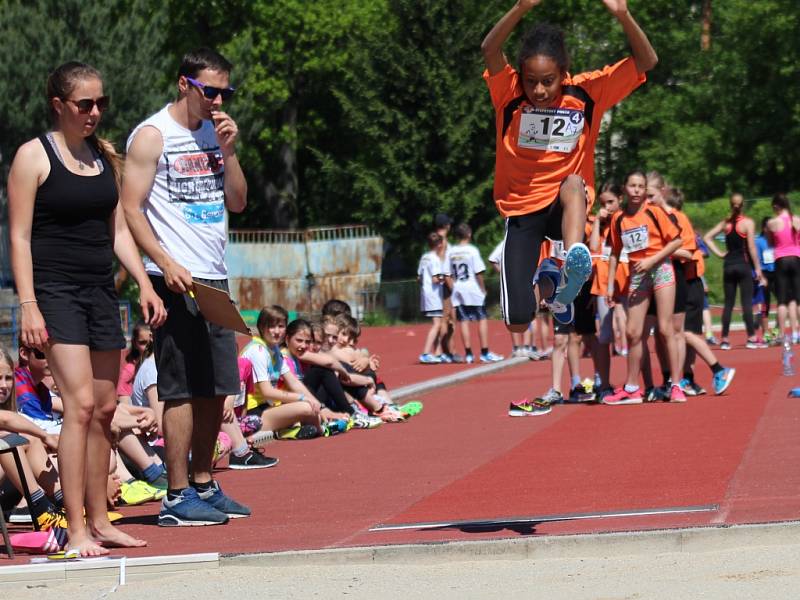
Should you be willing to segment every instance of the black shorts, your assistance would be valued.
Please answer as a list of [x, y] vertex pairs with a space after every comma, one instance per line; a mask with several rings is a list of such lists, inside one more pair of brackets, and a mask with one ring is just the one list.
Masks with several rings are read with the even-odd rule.
[[[158, 373], [157, 388], [160, 401], [181, 400], [197, 398], [212, 398], [240, 393], [240, 386], [235, 333], [229, 329], [207, 322], [200, 313], [195, 301], [187, 295], [172, 292], [167, 287], [163, 277], [150, 275], [156, 294], [161, 297], [168, 312], [167, 320], [162, 326], [154, 330], [154, 342], [155, 356]], [[201, 283], [227, 291], [227, 280], [196, 280]]]
[[699, 335], [703, 335], [703, 312], [705, 295], [701, 278], [695, 278], [686, 282], [687, 293], [686, 298], [686, 311], [684, 325], [684, 330]]
[[776, 259], [775, 266], [776, 295], [778, 305], [786, 305], [792, 301], [800, 301], [800, 258], [795, 256], [788, 256]]
[[35, 293], [39, 309], [44, 319], [49, 338], [55, 342], [86, 346], [91, 350], [106, 351], [123, 349], [126, 345], [121, 323], [118, 298], [113, 285], [87, 285], [57, 282], [49, 282], [35, 285]]
[[596, 322], [596, 308], [594, 298], [591, 293], [592, 279], [590, 278], [582, 287], [575, 299], [573, 303], [574, 309], [574, 332], [580, 335], [596, 335], [597, 331]]
[[9, 512], [15, 508], [23, 498], [23, 494], [15, 488], [8, 477], [3, 477], [0, 481], [0, 508], [4, 512]]
[[562, 236], [562, 208], [561, 203], [557, 198], [549, 207], [526, 215], [510, 217], [506, 220], [506, 230], [501, 262], [501, 307], [506, 324], [530, 324], [536, 313], [536, 305], [532, 282], [539, 263], [541, 247], [545, 237], [561, 240]]

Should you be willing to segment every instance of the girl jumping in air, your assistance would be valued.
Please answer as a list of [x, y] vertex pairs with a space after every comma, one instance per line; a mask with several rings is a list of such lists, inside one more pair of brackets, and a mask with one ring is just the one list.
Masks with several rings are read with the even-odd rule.
[[[592, 265], [588, 248], [582, 243], [588, 205], [594, 200], [594, 150], [604, 112], [619, 102], [645, 81], [645, 73], [657, 64], [657, 56], [644, 33], [628, 11], [626, 0], [602, 0], [608, 10], [621, 23], [631, 47], [632, 56], [599, 70], [573, 76], [568, 72], [569, 60], [562, 31], [546, 23], [536, 24], [524, 37], [515, 66], [509, 65], [502, 49], [505, 41], [524, 15], [539, 4], [542, 0], [519, 0], [492, 29], [482, 43], [482, 51], [487, 69], [484, 74], [496, 114], [496, 162], [494, 197], [499, 211], [506, 219], [506, 235], [501, 264], [501, 298], [506, 325], [512, 331], [523, 332], [530, 323], [540, 299], [544, 300], [556, 319], [565, 324], [572, 320], [572, 301], [591, 273]], [[536, 273], [541, 245], [546, 236], [555, 242], [564, 265], [560, 272], [550, 260]], [[536, 274], [538, 286], [531, 286]]]

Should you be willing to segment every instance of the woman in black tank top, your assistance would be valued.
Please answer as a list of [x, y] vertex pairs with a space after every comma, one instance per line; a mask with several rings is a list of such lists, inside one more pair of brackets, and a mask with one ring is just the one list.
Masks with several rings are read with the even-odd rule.
[[[711, 251], [724, 261], [723, 274], [724, 308], [722, 316], [722, 337], [719, 349], [730, 350], [728, 337], [737, 288], [739, 288], [742, 313], [747, 333], [747, 348], [759, 348], [755, 335], [755, 329], [752, 308], [754, 285], [753, 276], [764, 282], [755, 248], [755, 231], [754, 222], [743, 214], [744, 197], [740, 194], [733, 194], [730, 199], [731, 213], [729, 217], [716, 225], [705, 234], [704, 240]], [[727, 250], [723, 254], [716, 245], [713, 238], [724, 231]]]
[[94, 132], [108, 103], [99, 72], [88, 65], [72, 62], [58, 67], [47, 80], [47, 98], [54, 124], [53, 131], [21, 145], [12, 164], [8, 186], [12, 268], [20, 301], [20, 344], [44, 352], [63, 401], [63, 419], [58, 451], [68, 535], [66, 550], [85, 556], [108, 554], [107, 546], [141, 546], [146, 544], [111, 526], [106, 509], [106, 492], [110, 453], [111, 423], [116, 407], [116, 391], [121, 349], [125, 347], [113, 282], [113, 254], [140, 284], [140, 302], [145, 319], [155, 328], [166, 319], [163, 304], [152, 288], [118, 204], [117, 181], [119, 159], [110, 144], [96, 137]]

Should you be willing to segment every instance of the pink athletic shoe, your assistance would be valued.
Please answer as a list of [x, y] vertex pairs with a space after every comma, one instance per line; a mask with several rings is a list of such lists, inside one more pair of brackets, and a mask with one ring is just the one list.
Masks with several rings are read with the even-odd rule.
[[686, 403], [686, 396], [684, 392], [679, 385], [673, 384], [671, 388], [669, 400], [670, 402], [681, 403]]
[[635, 392], [627, 392], [623, 386], [619, 388], [615, 389], [613, 393], [605, 396], [601, 401], [603, 404], [610, 405], [617, 405], [640, 404], [644, 401], [639, 387]]

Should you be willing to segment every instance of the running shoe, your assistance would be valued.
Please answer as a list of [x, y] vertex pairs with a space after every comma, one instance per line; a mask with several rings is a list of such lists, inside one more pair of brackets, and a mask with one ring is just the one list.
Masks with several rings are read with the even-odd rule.
[[509, 406], [508, 415], [512, 417], [519, 417], [542, 416], [548, 414], [552, 410], [551, 406], [543, 406], [537, 405], [525, 399], [515, 402], [511, 402]]
[[355, 412], [351, 417], [352, 427], [356, 429], [372, 429], [380, 426], [383, 422], [379, 417], [372, 417], [360, 412]]
[[7, 522], [16, 524], [27, 523], [31, 523], [32, 519], [30, 511], [27, 506], [22, 507], [18, 507], [13, 509], [10, 514], [7, 518]]
[[375, 416], [379, 417], [383, 422], [390, 423], [397, 423], [402, 422], [406, 420], [404, 416], [399, 412], [385, 405]]
[[679, 384], [673, 384], [670, 389], [669, 402], [674, 403], [685, 403], [687, 400], [686, 396], [681, 388]]
[[574, 311], [573, 304], [571, 303], [565, 305], [555, 300], [551, 302], [545, 302], [545, 304], [553, 316], [554, 320], [563, 325], [569, 325], [574, 319]]
[[485, 353], [481, 353], [480, 358], [481, 363], [489, 363], [498, 362], [504, 360], [504, 356], [489, 351]]
[[544, 395], [534, 398], [532, 403], [538, 406], [543, 407], [551, 406], [553, 404], [560, 404], [564, 402], [562, 394], [551, 387]]
[[587, 392], [583, 384], [579, 384], [570, 391], [568, 399], [568, 403], [580, 403], [591, 402], [595, 400], [595, 392]]
[[655, 387], [650, 387], [645, 390], [644, 401], [649, 403], [653, 402], [662, 401], [666, 401], [669, 396], [669, 389], [665, 386], [653, 386]]
[[38, 516], [37, 521], [40, 530], [45, 531], [55, 528], [67, 529], [67, 520], [64, 512], [51, 505], [47, 510]]
[[756, 340], [747, 340], [745, 346], [746, 349], [758, 349], [762, 347], [760, 343]]
[[720, 395], [725, 392], [733, 381], [736, 371], [734, 368], [728, 367], [714, 374], [713, 380], [714, 392], [716, 395]]
[[564, 262], [564, 266], [561, 272], [561, 286], [556, 295], [556, 301], [563, 305], [567, 305], [573, 302], [583, 285], [588, 279], [592, 271], [592, 266], [591, 255], [588, 248], [583, 243], [576, 243], [571, 246], [567, 252]]
[[170, 500], [166, 496], [162, 502], [162, 507], [158, 519], [158, 525], [164, 527], [199, 526], [221, 525], [228, 522], [229, 518], [227, 514], [219, 510], [200, 498], [195, 488], [190, 487], [183, 490], [180, 496], [174, 500]]
[[121, 483], [120, 496], [120, 503], [129, 506], [136, 506], [154, 500], [157, 490], [149, 485], [145, 488], [134, 485], [135, 481], [130, 483], [126, 482]]
[[706, 341], [708, 345], [713, 346], [715, 346], [719, 344], [719, 343], [718, 339], [714, 336], [710, 336], [706, 337]]
[[451, 360], [452, 364], [453, 363], [459, 364], [464, 363], [464, 358], [460, 355], [456, 353], [452, 353], [448, 355]]
[[699, 385], [697, 383], [686, 378], [683, 378], [679, 384], [681, 388], [687, 396], [695, 397], [696, 396], [704, 395], [707, 393], [706, 390]]
[[242, 518], [251, 516], [251, 510], [247, 507], [235, 501], [223, 493], [217, 481], [211, 481], [212, 485], [209, 490], [202, 492], [196, 492], [199, 498], [213, 508], [231, 518]]
[[731, 345], [730, 344], [728, 341], [722, 341], [720, 344], [720, 350], [722, 350], [726, 351], [731, 349]]
[[550, 303], [554, 301], [559, 284], [561, 280], [561, 273], [557, 264], [552, 259], [548, 258], [542, 261], [536, 271], [532, 282], [533, 286], [537, 285], [542, 277], [549, 278], [552, 282], [553, 292], [548, 296], [541, 299], [547, 303]]
[[529, 360], [536, 361], [544, 360], [549, 357], [543, 351], [539, 351], [534, 348], [534, 349], [528, 351], [527, 354]]
[[349, 420], [341, 419], [333, 420], [323, 423], [323, 437], [329, 437], [347, 432], [351, 427]]
[[420, 364], [438, 364], [442, 362], [440, 357], [434, 356], [425, 352], [424, 354], [420, 355], [419, 360]]
[[258, 452], [250, 451], [240, 458], [233, 453], [229, 460], [229, 468], [235, 470], [246, 470], [268, 468], [273, 467], [279, 463], [278, 458], [269, 457], [265, 456]]
[[155, 486], [143, 480], [134, 480], [131, 485], [152, 493], [153, 493], [153, 500], [161, 500], [167, 493], [166, 489], [162, 489]]
[[597, 394], [597, 400], [600, 404], [604, 403], [604, 399], [609, 396], [614, 394], [614, 390], [611, 388], [607, 388], [600, 390]]
[[517, 348], [512, 351], [510, 357], [515, 358], [528, 357], [528, 352], [526, 349], [522, 348]]
[[400, 406], [395, 408], [403, 415], [408, 417], [415, 416], [420, 413], [423, 409], [423, 403], [418, 401], [412, 401]]
[[253, 448], [260, 448], [275, 440], [275, 436], [274, 432], [270, 431], [263, 430], [259, 430], [250, 436], [249, 440], [250, 444]]
[[447, 353], [442, 353], [439, 357], [439, 361], [444, 364], [449, 364], [454, 362], [452, 355], [451, 355]]
[[471, 353], [467, 353], [464, 362], [467, 364], [473, 364], [474, 362], [474, 357]]
[[643, 400], [641, 393], [640, 388], [633, 392], [626, 391], [624, 387], [619, 387], [611, 394], [606, 396], [602, 399], [602, 403], [608, 405], [618, 405], [641, 404]]
[[155, 480], [146, 482], [151, 486], [160, 490], [165, 491], [168, 489], [168, 479], [167, 474], [162, 465], [162, 472]]

